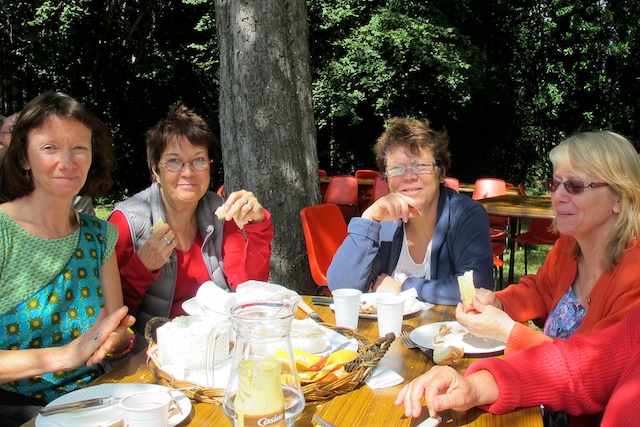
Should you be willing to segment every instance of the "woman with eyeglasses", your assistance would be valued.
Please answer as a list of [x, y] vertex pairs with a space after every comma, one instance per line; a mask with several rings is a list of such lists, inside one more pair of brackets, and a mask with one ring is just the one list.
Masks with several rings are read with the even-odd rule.
[[365, 292], [399, 292], [414, 288], [421, 300], [437, 304], [455, 305], [461, 300], [457, 277], [472, 269], [476, 287], [490, 288], [492, 284], [493, 259], [487, 214], [482, 204], [443, 185], [451, 162], [446, 131], [434, 131], [427, 120], [421, 121], [395, 117], [388, 121], [389, 128], [379, 137], [374, 149], [378, 165], [389, 185], [390, 194], [378, 199], [358, 217], [351, 218], [348, 228], [348, 235], [338, 250], [328, 270], [328, 287], [333, 290], [340, 288], [357, 288]]
[[[640, 226], [640, 160], [635, 149], [627, 139], [616, 133], [608, 131], [577, 133], [550, 151], [550, 158], [554, 172], [548, 184], [555, 213], [554, 227], [561, 235], [536, 274], [522, 277], [519, 284], [494, 293], [486, 290], [479, 290], [469, 312], [460, 304], [457, 308], [456, 316], [459, 322], [467, 326], [474, 335], [506, 342], [505, 355], [558, 338], [564, 339], [577, 332], [590, 334], [603, 329], [619, 321], [640, 304], [640, 248], [637, 240]], [[527, 326], [526, 322], [532, 320], [542, 328], [542, 333]], [[554, 425], [567, 425], [558, 420]]]
[[267, 281], [270, 271], [271, 242], [273, 238], [273, 227], [270, 214], [260, 203], [252, 192], [241, 190], [229, 194], [226, 200], [209, 190], [211, 167], [219, 158], [219, 146], [207, 123], [199, 116], [183, 106], [175, 105], [170, 107], [165, 117], [146, 133], [147, 160], [153, 182], [150, 187], [118, 204], [108, 219], [119, 228], [119, 238], [116, 249], [125, 303], [137, 315], [136, 330], [141, 333], [149, 319], [158, 316], [171, 318], [185, 314], [181, 304], [194, 296], [202, 283], [212, 281], [218, 286], [229, 291], [235, 290], [237, 285], [248, 280]]

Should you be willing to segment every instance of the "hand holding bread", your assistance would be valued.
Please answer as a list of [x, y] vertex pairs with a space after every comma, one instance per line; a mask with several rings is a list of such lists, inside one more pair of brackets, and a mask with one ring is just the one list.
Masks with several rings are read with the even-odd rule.
[[137, 252], [139, 258], [149, 271], [153, 271], [159, 269], [166, 263], [177, 244], [175, 237], [175, 233], [163, 219], [159, 218], [150, 228], [151, 232], [148, 239]]
[[240, 190], [230, 194], [224, 204], [214, 211], [219, 219], [228, 221], [233, 219], [237, 226], [242, 230], [248, 222], [259, 223], [263, 221], [265, 216], [263, 208], [253, 193], [245, 190]]

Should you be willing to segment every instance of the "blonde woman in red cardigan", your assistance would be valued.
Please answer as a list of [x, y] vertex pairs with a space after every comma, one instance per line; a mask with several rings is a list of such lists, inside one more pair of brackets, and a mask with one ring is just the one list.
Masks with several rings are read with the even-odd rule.
[[431, 416], [448, 409], [463, 411], [476, 406], [495, 414], [506, 413], [520, 407], [529, 407], [542, 404], [555, 410], [564, 410], [573, 414], [604, 413], [600, 427], [636, 426], [640, 425], [640, 345], [640, 309], [636, 309], [620, 322], [605, 330], [588, 336], [579, 333], [566, 340], [558, 340], [525, 350], [504, 358], [488, 358], [473, 363], [466, 371], [464, 377], [451, 367], [437, 366], [414, 380], [401, 390], [395, 402], [397, 406], [404, 404], [406, 417], [418, 417], [422, 411], [422, 405], [426, 406]]
[[[506, 355], [557, 338], [567, 338], [577, 332], [589, 334], [603, 329], [619, 321], [634, 308], [640, 305], [640, 247], [637, 240], [640, 226], [640, 159], [633, 145], [621, 135], [608, 131], [579, 133], [567, 139], [552, 150], [549, 156], [555, 172], [547, 184], [550, 191], [555, 214], [554, 227], [561, 235], [536, 275], [523, 276], [519, 283], [496, 293], [479, 288], [472, 310], [466, 310], [462, 304], [458, 306], [456, 316], [473, 334], [506, 342]], [[543, 328], [544, 334], [529, 327], [523, 322], [533, 321]]]

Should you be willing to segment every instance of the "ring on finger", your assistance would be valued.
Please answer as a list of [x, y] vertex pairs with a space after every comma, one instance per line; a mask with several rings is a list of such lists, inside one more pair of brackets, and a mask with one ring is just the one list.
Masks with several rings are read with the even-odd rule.
[[163, 237], [165, 241], [167, 246], [168, 246], [172, 243], [172, 239], [170, 239], [165, 236], [163, 236]]
[[245, 205], [249, 203], [250, 202], [246, 199], [243, 199], [243, 202]]

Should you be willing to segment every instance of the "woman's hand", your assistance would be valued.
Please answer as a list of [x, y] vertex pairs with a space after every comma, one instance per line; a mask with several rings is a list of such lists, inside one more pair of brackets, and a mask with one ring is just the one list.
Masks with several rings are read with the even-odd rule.
[[68, 370], [74, 369], [82, 365], [91, 366], [98, 363], [122, 341], [123, 332], [129, 335], [125, 328], [132, 326], [135, 320], [133, 316], [127, 315], [128, 308], [124, 306], [108, 316], [107, 310], [101, 310], [97, 320], [88, 330], [70, 343], [64, 346], [64, 355], [67, 359], [66, 365]]
[[396, 280], [392, 277], [382, 272], [376, 279], [372, 286], [372, 290], [375, 292], [383, 292], [400, 293], [402, 290], [402, 283]]
[[458, 304], [456, 311], [456, 319], [470, 331], [474, 335], [479, 337], [491, 339], [506, 343], [516, 322], [508, 316], [505, 312], [492, 305], [483, 303], [477, 296], [472, 299], [473, 307], [467, 311], [463, 304]]
[[451, 367], [445, 366], [435, 366], [426, 373], [418, 377], [401, 389], [394, 403], [397, 407], [404, 403], [406, 417], [418, 417], [421, 413], [423, 398], [430, 416], [435, 416], [438, 412], [449, 409], [463, 411], [478, 405], [494, 403], [498, 396], [498, 389], [494, 377], [487, 371], [479, 371], [468, 377], [464, 377]]
[[240, 223], [259, 223], [263, 221], [265, 216], [263, 207], [253, 193], [245, 190], [239, 190], [228, 195], [228, 196], [223, 206], [226, 213], [225, 220], [229, 221], [235, 217]]
[[148, 239], [137, 252], [137, 254], [141, 261], [149, 271], [154, 271], [160, 269], [168, 260], [177, 244], [175, 240], [175, 232], [171, 230], [169, 225], [165, 223], [161, 226], [153, 233], [151, 233]]
[[377, 200], [362, 213], [361, 217], [379, 222], [382, 221], [397, 221], [401, 219], [406, 223], [409, 218], [420, 216], [420, 213], [417, 208], [413, 205], [413, 201], [399, 193], [390, 193]]
[[504, 308], [500, 300], [496, 296], [494, 292], [484, 288], [476, 288], [476, 298], [484, 304], [492, 305], [497, 308], [501, 310]]

